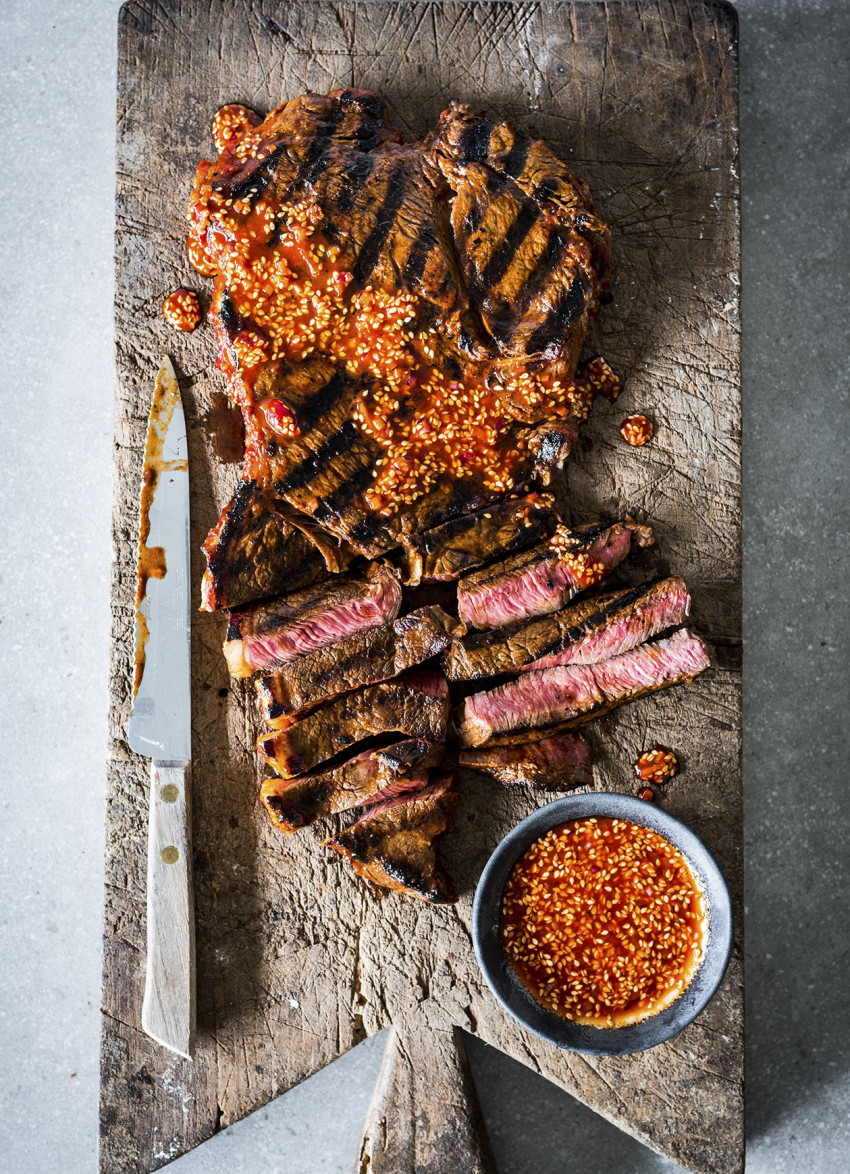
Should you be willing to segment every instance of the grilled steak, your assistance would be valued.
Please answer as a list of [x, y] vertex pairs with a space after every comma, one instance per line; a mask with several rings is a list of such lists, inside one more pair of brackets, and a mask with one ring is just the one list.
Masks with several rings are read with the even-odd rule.
[[348, 829], [326, 841], [326, 845], [343, 854], [357, 874], [381, 886], [436, 904], [454, 903], [457, 898], [447, 877], [437, 863], [435, 842], [449, 824], [457, 804], [457, 795], [453, 785], [453, 777], [449, 775], [439, 779], [423, 790], [408, 796], [402, 795], [378, 804]]
[[336, 696], [356, 688], [388, 680], [446, 650], [453, 633], [464, 631], [463, 627], [440, 607], [433, 606], [420, 609], [383, 626], [359, 632], [337, 643], [297, 658], [273, 675], [262, 678], [256, 683], [261, 712], [266, 721], [282, 728], [282, 719], [303, 713]]
[[623, 703], [668, 686], [692, 680], [710, 665], [704, 642], [684, 628], [665, 639], [643, 645], [629, 652], [594, 665], [570, 665], [531, 672], [488, 692], [477, 693], [462, 702], [458, 732], [462, 746], [479, 746], [493, 738], [509, 743], [526, 739], [528, 734], [517, 736], [517, 730], [545, 730], [547, 734], [594, 718]]
[[[588, 189], [545, 145], [509, 125], [452, 103], [423, 142], [405, 144], [376, 94], [346, 88], [327, 95], [304, 95], [274, 110], [264, 121], [246, 117], [222, 146], [218, 160], [200, 163], [190, 206], [189, 254], [202, 272], [216, 275], [211, 307], [222, 371], [245, 420], [246, 452], [242, 495], [250, 485], [261, 510], [285, 501], [369, 558], [393, 548], [401, 539], [526, 490], [533, 475], [547, 481], [551, 467], [563, 462], [596, 393], [615, 395], [620, 385], [605, 364], [594, 363], [576, 377], [579, 351], [610, 274], [610, 230], [595, 214]], [[210, 537], [208, 553], [225, 564], [239, 535], [222, 521]]]
[[339, 755], [353, 751], [358, 743], [370, 737], [394, 733], [434, 743], [445, 741], [450, 706], [447, 683], [442, 675], [430, 670], [412, 670], [396, 680], [367, 687], [344, 695], [282, 730], [261, 736], [258, 742], [260, 753], [285, 778], [295, 777]]
[[485, 510], [463, 515], [434, 528], [403, 539], [407, 565], [407, 583], [414, 586], [420, 582], [449, 581], [493, 558], [494, 554], [504, 554], [524, 549], [550, 537], [561, 517], [549, 494], [532, 493], [523, 497], [492, 505]]
[[465, 749], [460, 752], [459, 759], [460, 764], [497, 780], [505, 786], [523, 785], [546, 791], [561, 791], [580, 786], [592, 786], [593, 782], [591, 747], [579, 733], [567, 732], [536, 741], [509, 746], [486, 746], [476, 749]]
[[467, 681], [503, 674], [511, 674], [570, 664], [592, 664], [626, 652], [669, 628], [680, 626], [689, 616], [690, 598], [683, 578], [668, 578], [646, 585], [630, 588], [577, 602], [562, 610], [496, 630], [475, 632], [454, 641], [442, 658], [447, 677], [453, 681]]
[[272, 778], [263, 783], [260, 796], [275, 825], [282, 831], [292, 832], [323, 817], [385, 799], [428, 786], [428, 767], [438, 766], [443, 756], [443, 748], [420, 740], [401, 741], [385, 748], [367, 750], [334, 769], [305, 775], [295, 779]]
[[341, 575], [315, 586], [231, 613], [224, 652], [231, 674], [242, 678], [262, 669], [274, 669], [356, 633], [384, 624], [397, 616], [401, 602], [401, 588], [396, 574], [389, 568], [373, 563], [365, 576]]
[[306, 587], [327, 578], [329, 573], [326, 559], [311, 538], [292, 523], [288, 514], [279, 509], [271, 509], [254, 483], [243, 481], [204, 543], [208, 566], [202, 581], [202, 610], [214, 611], [224, 607], [234, 607], [252, 600]]
[[650, 545], [654, 541], [651, 528], [639, 525], [627, 517], [611, 525], [598, 523], [569, 530], [559, 529], [549, 545], [542, 545], [465, 576], [458, 585], [458, 604], [460, 617], [470, 626], [482, 629], [496, 627], [556, 611], [565, 605], [577, 592], [597, 583], [628, 555], [633, 543], [642, 546]]

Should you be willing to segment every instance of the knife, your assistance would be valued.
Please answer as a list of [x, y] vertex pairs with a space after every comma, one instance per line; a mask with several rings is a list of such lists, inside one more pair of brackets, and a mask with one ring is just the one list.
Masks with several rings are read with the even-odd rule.
[[178, 382], [170, 358], [164, 357], [156, 378], [145, 445], [141, 492], [136, 594], [133, 706], [128, 725], [128, 741], [132, 750], [151, 759], [148, 840], [147, 897], [147, 959], [142, 1014], [142, 1030], [166, 1047], [191, 1059], [195, 1030], [195, 946], [190, 821], [191, 746], [189, 482], [186, 428]]

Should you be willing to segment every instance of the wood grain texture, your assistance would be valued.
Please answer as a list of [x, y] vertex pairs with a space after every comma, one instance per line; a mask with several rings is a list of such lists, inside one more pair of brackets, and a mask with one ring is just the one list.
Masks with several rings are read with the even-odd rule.
[[159, 1043], [190, 1059], [193, 1051], [196, 1023], [195, 933], [191, 833], [191, 763], [150, 762], [148, 857], [146, 888], [146, 942], [145, 983], [141, 1019], [143, 1030]]
[[[443, 855], [462, 896], [456, 908], [436, 909], [367, 888], [305, 834], [284, 838], [269, 826], [260, 805], [250, 696], [227, 685], [221, 617], [201, 617], [193, 627], [193, 788], [198, 981], [198, 1039], [193, 1063], [163, 1051], [140, 1031], [145, 929], [146, 763], [127, 750], [137, 490], [150, 389], [163, 351], [175, 358], [186, 408], [192, 476], [193, 580], [201, 581], [201, 541], [236, 482], [238, 467], [217, 460], [204, 422], [222, 389], [209, 328], [178, 337], [160, 317], [161, 298], [181, 283], [207, 292], [184, 258], [185, 208], [196, 161], [212, 150], [207, 128], [218, 105], [239, 100], [263, 111], [300, 92], [351, 83], [382, 91], [404, 132], [418, 136], [452, 97], [487, 107], [542, 135], [589, 182], [603, 217], [613, 224], [616, 276], [592, 343], [628, 381], [618, 404], [597, 403], [559, 488], [576, 523], [630, 509], [654, 523], [659, 544], [633, 562], [636, 577], [673, 570], [686, 576], [694, 598], [694, 624], [714, 646], [714, 668], [690, 688], [647, 698], [590, 726], [602, 788], [631, 790], [630, 762], [648, 742], [663, 741], [679, 752], [684, 770], [664, 791], [664, 806], [687, 821], [714, 851], [732, 887], [741, 925], [739, 277], [736, 28], [731, 7], [687, 0], [609, 4], [409, 3], [274, 3], [270, 0], [133, 0], [121, 11], [119, 47], [113, 641], [107, 829], [101, 1167], [110, 1174], [153, 1170], [317, 1071], [366, 1035], [394, 1024], [400, 1042], [427, 1029], [446, 1034], [459, 1025], [528, 1064], [652, 1147], [694, 1172], [738, 1172], [743, 1162], [743, 1001], [740, 939], [719, 995], [696, 1022], [670, 1043], [631, 1058], [592, 1059], [549, 1048], [506, 1018], [480, 979], [467, 932], [474, 884], [490, 851], [507, 829], [544, 799], [466, 777]], [[628, 449], [617, 435], [620, 418], [638, 410], [654, 418], [657, 437], [643, 449]]]
[[400, 1174], [404, 1172], [461, 1171], [465, 1174], [496, 1174], [459, 1029], [440, 1030], [413, 1027], [402, 1030], [391, 1029], [368, 1115], [364, 1135], [352, 1174]]

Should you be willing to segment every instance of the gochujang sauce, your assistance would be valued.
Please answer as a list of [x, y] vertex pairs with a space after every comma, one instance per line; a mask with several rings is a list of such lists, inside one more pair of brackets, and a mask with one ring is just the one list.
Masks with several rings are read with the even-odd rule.
[[514, 866], [503, 895], [501, 929], [504, 950], [518, 977], [541, 1005], [563, 1018], [602, 1028], [624, 1026], [649, 1018], [674, 1002], [690, 983], [703, 956], [707, 923], [704, 897], [682, 853], [658, 833], [625, 820], [594, 818], [558, 825], [533, 844]]

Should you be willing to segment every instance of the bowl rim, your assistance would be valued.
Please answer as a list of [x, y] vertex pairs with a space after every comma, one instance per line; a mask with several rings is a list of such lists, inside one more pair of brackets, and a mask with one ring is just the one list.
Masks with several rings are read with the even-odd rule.
[[[715, 994], [730, 962], [733, 940], [733, 913], [729, 887], [712, 853], [686, 823], [655, 804], [621, 792], [593, 791], [559, 798], [536, 809], [513, 827], [494, 848], [478, 880], [473, 903], [471, 927], [475, 955], [483, 976], [499, 1004], [524, 1027], [555, 1046], [587, 1055], [624, 1055], [643, 1051], [674, 1037], [702, 1012]], [[660, 833], [683, 854], [704, 894], [708, 918], [708, 936], [702, 961], [690, 984], [668, 1008], [637, 1024], [613, 1028], [599, 1028], [564, 1019], [543, 1008], [520, 981], [506, 957], [500, 940], [499, 927], [502, 895], [511, 869], [527, 847], [553, 827], [573, 820], [592, 818], [623, 818]]]

